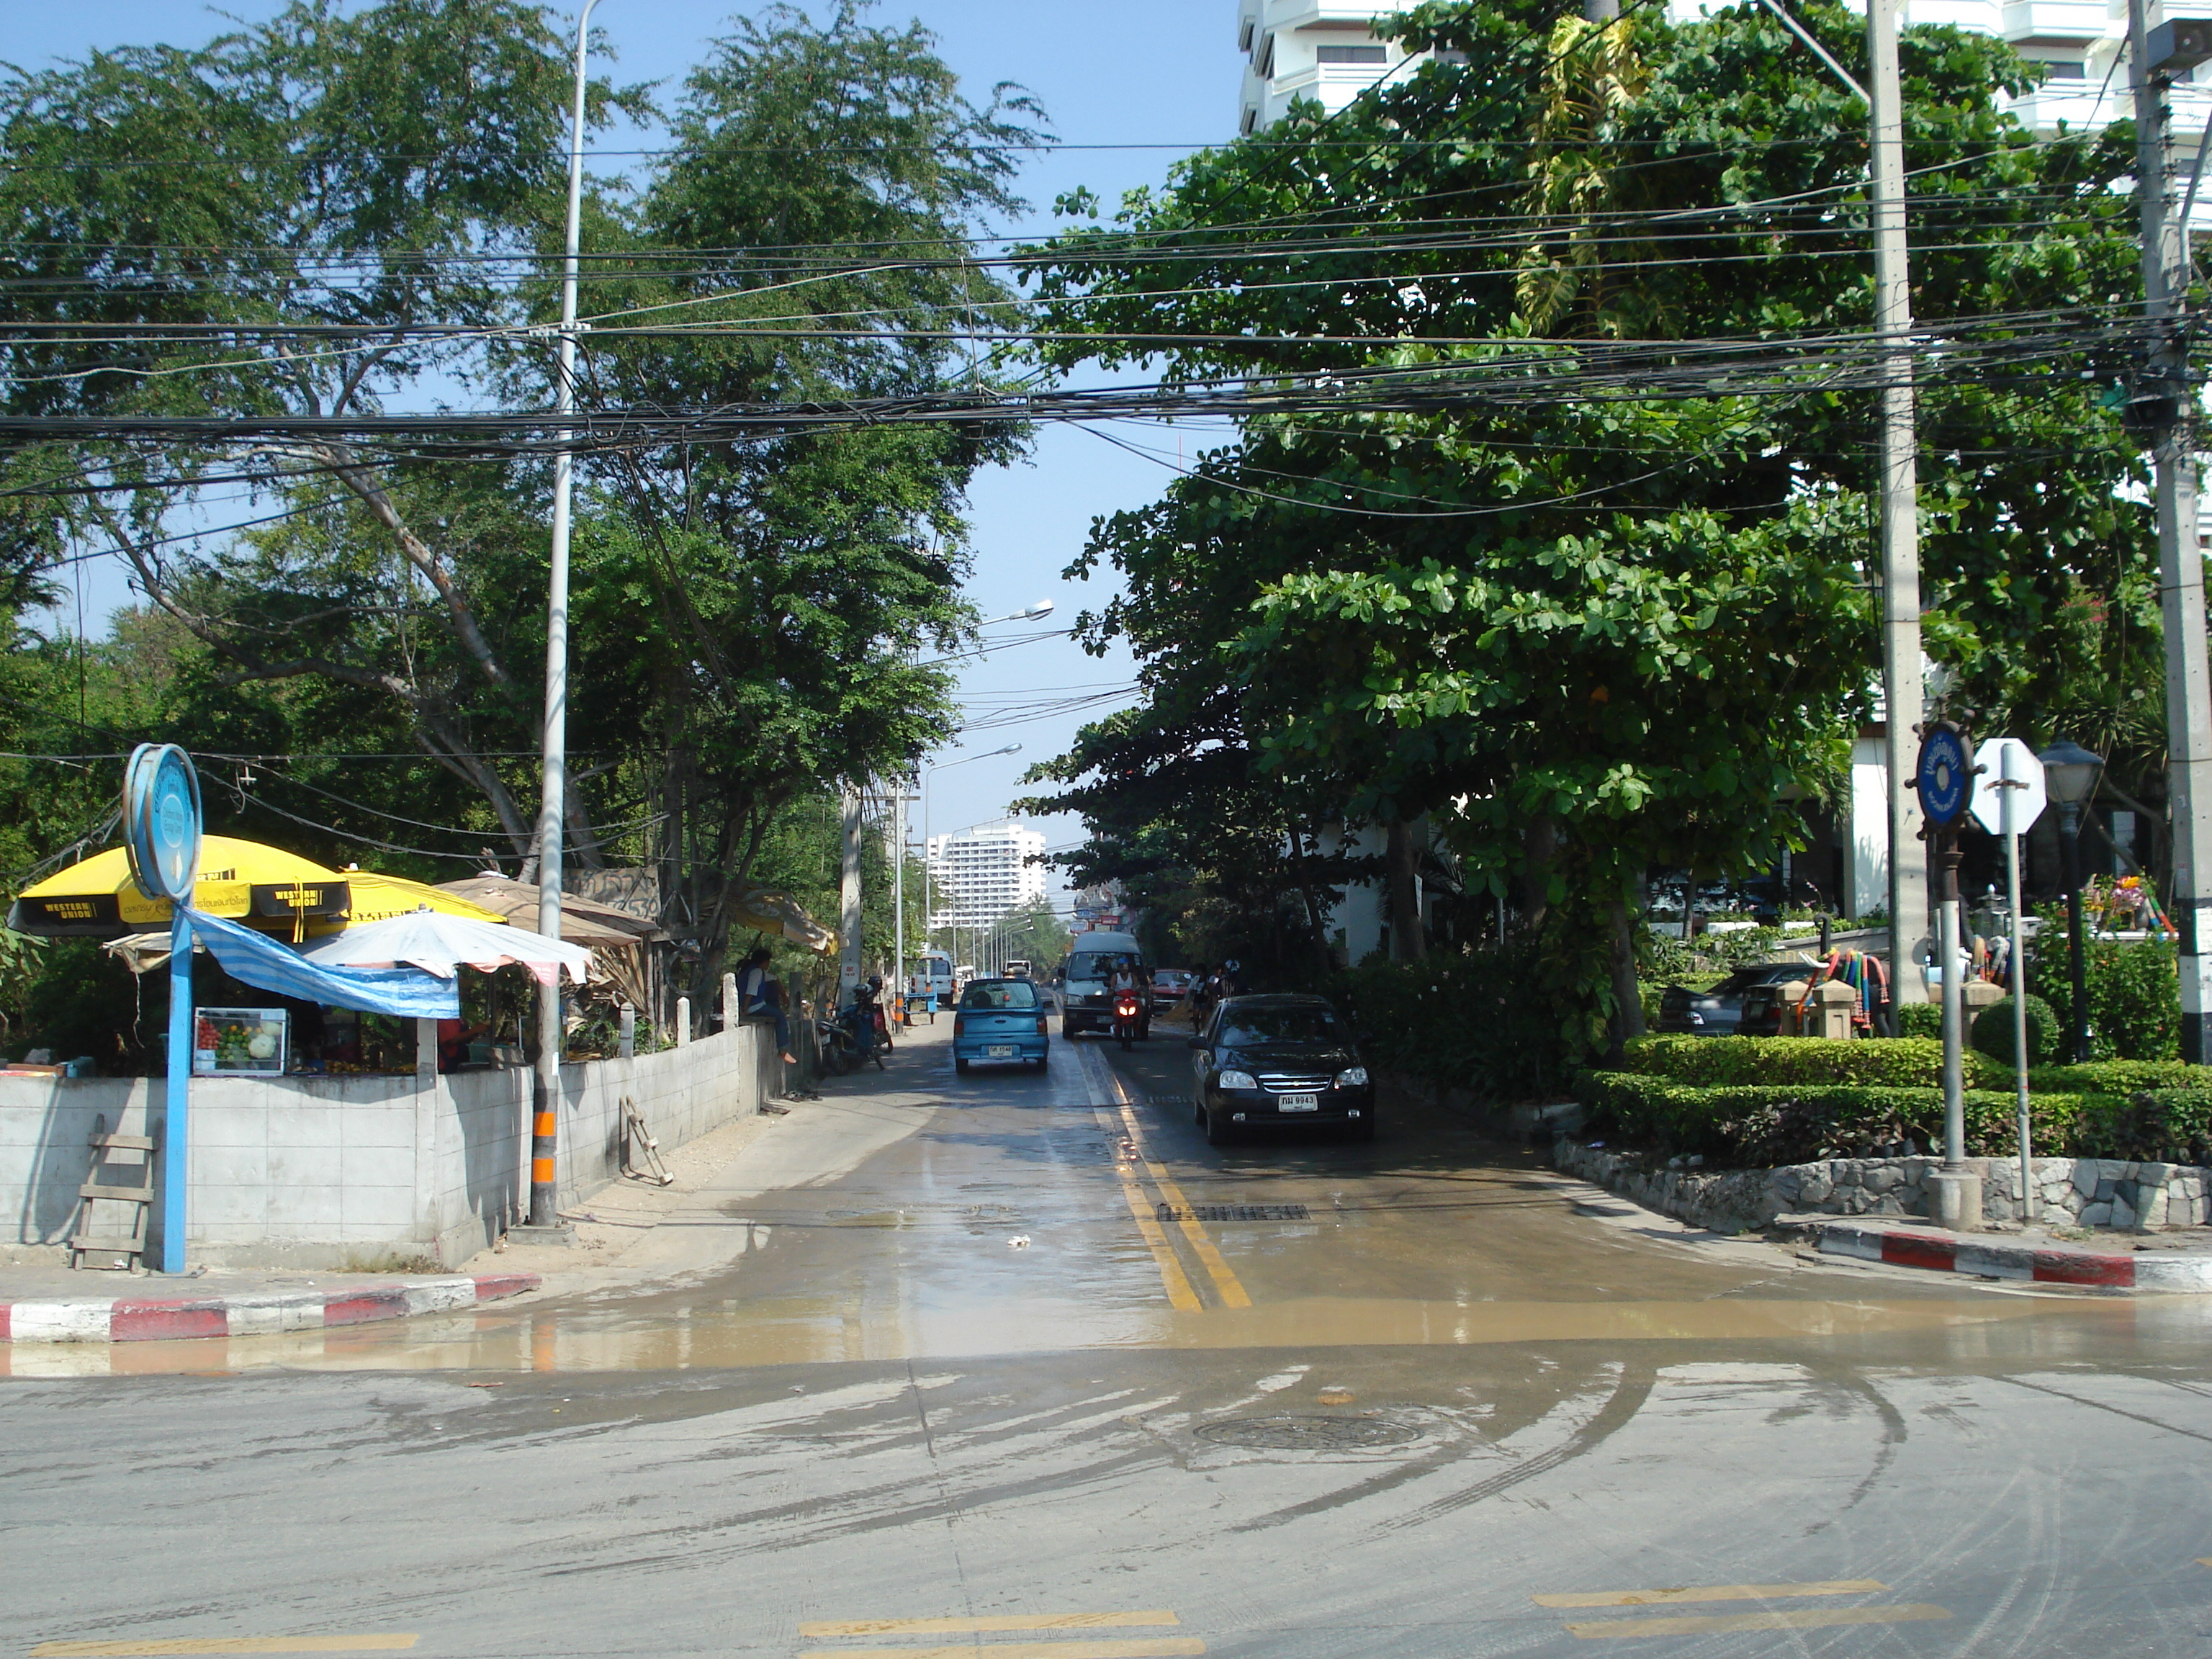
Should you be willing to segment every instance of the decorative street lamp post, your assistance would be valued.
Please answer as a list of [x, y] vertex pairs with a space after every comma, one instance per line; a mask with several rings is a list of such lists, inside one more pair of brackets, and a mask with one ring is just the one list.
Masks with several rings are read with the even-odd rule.
[[2068, 1057], [2071, 1063], [2083, 1063], [2089, 1060], [2086, 974], [2080, 898], [2079, 828], [2081, 806], [2094, 796], [2103, 763], [2101, 757], [2070, 740], [2061, 739], [2037, 757], [2045, 769], [2049, 796], [2060, 806], [2062, 881], [2066, 897], [2070, 976], [2070, 1016], [2069, 1024]]

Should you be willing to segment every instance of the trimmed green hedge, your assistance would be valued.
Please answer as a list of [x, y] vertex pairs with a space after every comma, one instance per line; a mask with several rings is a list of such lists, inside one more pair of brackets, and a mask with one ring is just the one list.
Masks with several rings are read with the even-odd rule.
[[1925, 1037], [1940, 1040], [1942, 1034], [1942, 1011], [1938, 1005], [1925, 1003], [1900, 1003], [1896, 1010], [1899, 1038]]
[[[1813, 1083], [1703, 1087], [1647, 1073], [1589, 1072], [1577, 1079], [1577, 1096], [1591, 1114], [1593, 1133], [1664, 1153], [1698, 1153], [1748, 1168], [1796, 1163], [1832, 1157], [1875, 1156], [1940, 1150], [1944, 1111], [1941, 1087]], [[2049, 1091], [2031, 1097], [2031, 1127], [2039, 1155], [2130, 1156], [2107, 1149], [2130, 1106], [2125, 1096]], [[1966, 1146], [1969, 1156], [2002, 1156], [2014, 1150], [2015, 1097], [2000, 1091], [1971, 1090], [1965, 1095]], [[2212, 1097], [2208, 1095], [2205, 1123], [2212, 1127]], [[1724, 1047], [1723, 1040], [1692, 1039]]]
[[[1942, 1053], [1941, 1042], [1921, 1037], [1892, 1040], [1662, 1036], [1635, 1039], [1627, 1044], [1622, 1070], [1706, 1087], [1819, 1085], [1941, 1088]], [[1969, 1070], [1968, 1083], [1979, 1083], [1979, 1075]]]

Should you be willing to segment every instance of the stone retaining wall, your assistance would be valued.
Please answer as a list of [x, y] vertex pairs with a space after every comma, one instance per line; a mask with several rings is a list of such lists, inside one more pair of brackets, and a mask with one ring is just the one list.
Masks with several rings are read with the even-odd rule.
[[[1933, 1176], [1942, 1167], [1941, 1158], [1921, 1157], [1831, 1160], [1763, 1170], [1716, 1171], [1655, 1164], [1647, 1156], [1595, 1149], [1563, 1135], [1553, 1143], [1556, 1166], [1692, 1224], [1731, 1232], [1762, 1228], [1785, 1213], [1932, 1218]], [[2033, 1164], [2038, 1189], [2030, 1219], [2134, 1231], [2212, 1224], [2212, 1170], [2160, 1163], [2047, 1158]], [[2021, 1220], [2017, 1159], [1967, 1159], [1968, 1168], [1983, 1177], [1983, 1215], [1993, 1222]]]

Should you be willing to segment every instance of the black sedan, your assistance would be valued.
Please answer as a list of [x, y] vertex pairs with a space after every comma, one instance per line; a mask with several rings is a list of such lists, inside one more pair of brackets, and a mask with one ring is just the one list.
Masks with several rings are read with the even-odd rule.
[[1199, 1035], [1192, 1038], [1194, 1116], [1212, 1145], [1222, 1145], [1243, 1129], [1318, 1126], [1334, 1127], [1355, 1139], [1372, 1139], [1376, 1123], [1373, 1084], [1347, 1024], [1327, 1000], [1316, 995], [1244, 995], [1224, 1000], [1212, 1011]]
[[1747, 994], [1812, 976], [1819, 970], [1804, 963], [1769, 963], [1738, 969], [1710, 990], [1700, 992], [1670, 985], [1662, 991], [1657, 1030], [1662, 1033], [1708, 1036], [1771, 1035], [1778, 1028], [1778, 1006], [1770, 995], [1752, 999], [1759, 1003], [1762, 1017], [1756, 1029], [1744, 1024]]

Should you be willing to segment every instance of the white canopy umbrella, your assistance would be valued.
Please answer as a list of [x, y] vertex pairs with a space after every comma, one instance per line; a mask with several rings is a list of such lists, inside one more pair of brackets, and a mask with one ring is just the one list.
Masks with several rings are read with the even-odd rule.
[[523, 965], [540, 984], [552, 987], [560, 969], [566, 966], [573, 981], [581, 983], [590, 975], [591, 953], [587, 949], [557, 941], [520, 927], [489, 923], [425, 908], [349, 929], [313, 944], [301, 955], [319, 964], [369, 967], [414, 966], [442, 978], [452, 978], [462, 963], [485, 972], [512, 963]]

